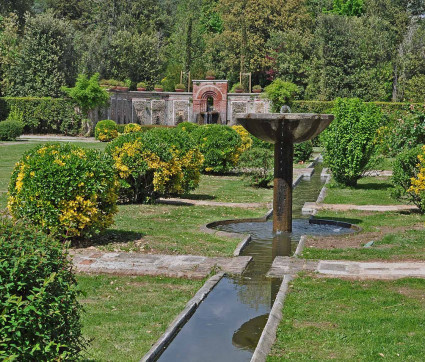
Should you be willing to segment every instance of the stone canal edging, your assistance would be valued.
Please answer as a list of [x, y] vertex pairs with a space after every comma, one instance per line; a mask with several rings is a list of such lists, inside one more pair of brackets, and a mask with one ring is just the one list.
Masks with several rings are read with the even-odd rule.
[[157, 341], [147, 353], [139, 362], [150, 362], [155, 360], [163, 351], [175, 336], [180, 328], [188, 321], [199, 305], [207, 296], [222, 278], [226, 273], [220, 273], [209, 278], [206, 282], [198, 291], [195, 295], [187, 304], [185, 308], [175, 319], [160, 338]]

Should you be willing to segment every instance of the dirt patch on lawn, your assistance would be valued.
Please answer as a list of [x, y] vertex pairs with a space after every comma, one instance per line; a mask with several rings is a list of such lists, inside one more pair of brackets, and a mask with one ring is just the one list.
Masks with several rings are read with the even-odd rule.
[[404, 296], [414, 299], [418, 301], [422, 304], [425, 305], [425, 298], [424, 291], [423, 289], [419, 289], [407, 287], [399, 287], [394, 289], [395, 291]]
[[[385, 235], [404, 232], [408, 230], [424, 230], [422, 223], [417, 225], [406, 227], [393, 227], [385, 226], [377, 228], [380, 231], [372, 232], [363, 232], [347, 235], [324, 237], [308, 237], [305, 244], [307, 248], [312, 247], [320, 249], [337, 249], [358, 248], [362, 248], [367, 243], [371, 241], [380, 241]], [[390, 245], [379, 245], [379, 248], [390, 248]]]

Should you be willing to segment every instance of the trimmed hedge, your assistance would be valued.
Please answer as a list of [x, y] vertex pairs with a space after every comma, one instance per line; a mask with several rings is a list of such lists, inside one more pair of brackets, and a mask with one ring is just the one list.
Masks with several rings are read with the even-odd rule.
[[[335, 101], [320, 101], [294, 100], [291, 109], [293, 113], [309, 113], [332, 114], [332, 110], [335, 104]], [[407, 110], [412, 103], [392, 102], [365, 102], [365, 104], [373, 104], [380, 108], [383, 113], [388, 116], [394, 118], [397, 113]], [[422, 105], [418, 103], [414, 103], [414, 105]]]
[[6, 97], [0, 97], [0, 120], [5, 119], [10, 119], [23, 122], [25, 126], [24, 131], [31, 133], [62, 133], [68, 135], [76, 135], [80, 132], [81, 126], [81, 116], [75, 112], [75, 106], [73, 101], [68, 99], [56, 98]]
[[62, 243], [35, 229], [27, 223], [14, 223], [5, 217], [0, 217], [0, 309], [2, 313], [0, 320], [0, 361], [54, 361], [77, 360], [81, 350], [85, 349], [86, 341], [82, 338], [80, 317], [82, 309], [77, 299], [79, 293], [76, 287], [76, 281], [72, 271], [72, 261]]

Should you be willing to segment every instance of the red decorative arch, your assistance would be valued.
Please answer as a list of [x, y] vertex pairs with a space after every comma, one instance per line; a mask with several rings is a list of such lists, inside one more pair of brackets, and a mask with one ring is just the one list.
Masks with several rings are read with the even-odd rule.
[[193, 81], [193, 111], [195, 120], [200, 118], [198, 116], [207, 111], [207, 102], [208, 98], [212, 97], [214, 101], [214, 110], [220, 114], [220, 123], [225, 124], [227, 116], [227, 81]]

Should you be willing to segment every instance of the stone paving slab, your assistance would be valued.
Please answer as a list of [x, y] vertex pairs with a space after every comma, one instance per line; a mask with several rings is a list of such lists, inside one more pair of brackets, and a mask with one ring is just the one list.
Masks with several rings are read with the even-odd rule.
[[318, 261], [301, 259], [289, 257], [279, 256], [274, 259], [271, 268], [267, 274], [268, 277], [277, 277], [281, 278], [287, 275], [293, 275], [299, 272], [304, 271], [315, 271], [318, 265]]
[[352, 210], [367, 211], [386, 212], [391, 211], [413, 211], [418, 209], [415, 205], [364, 205], [342, 204], [324, 204], [312, 202], [306, 202], [302, 209], [302, 214], [307, 215], [312, 214], [318, 210], [350, 211]]
[[283, 277], [286, 275], [292, 275], [305, 270], [312, 271], [334, 277], [343, 277], [359, 279], [384, 279], [391, 280], [408, 277], [417, 278], [425, 278], [425, 262], [369, 262], [339, 261], [325, 260], [315, 261], [300, 259], [294, 259], [287, 257], [276, 257], [273, 262], [272, 267], [266, 276], [273, 277]]
[[248, 256], [230, 257], [208, 257], [188, 255], [168, 255], [146, 254], [122, 252], [103, 252], [95, 251], [71, 251], [74, 266], [78, 272], [124, 275], [143, 275], [177, 277], [183, 277], [197, 279], [205, 278], [212, 271], [218, 268], [223, 271], [230, 274], [241, 274], [245, 269], [252, 258]]

